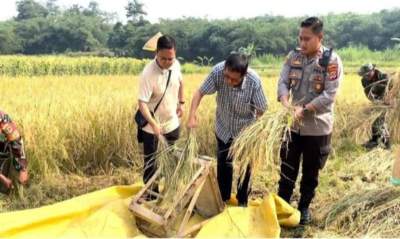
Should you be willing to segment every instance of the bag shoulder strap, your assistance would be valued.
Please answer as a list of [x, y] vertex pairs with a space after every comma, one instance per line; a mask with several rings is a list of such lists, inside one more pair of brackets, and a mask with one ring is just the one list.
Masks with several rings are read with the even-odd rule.
[[157, 104], [154, 109], [154, 110], [153, 114], [154, 113], [156, 112], [164, 97], [168, 88], [170, 81], [172, 70], [169, 70], [168, 73], [168, 77], [166, 85], [166, 87], [163, 94], [161, 98]]
[[319, 64], [324, 70], [326, 72], [328, 67], [331, 56], [332, 56], [333, 48], [331, 48], [329, 49], [324, 51], [322, 57], [323, 58], [320, 58]]
[[322, 57], [319, 61], [319, 65], [323, 68], [323, 73], [324, 75], [323, 80], [324, 86], [325, 84], [329, 63], [331, 56], [332, 56], [333, 48], [329, 48], [329, 49], [324, 51]]

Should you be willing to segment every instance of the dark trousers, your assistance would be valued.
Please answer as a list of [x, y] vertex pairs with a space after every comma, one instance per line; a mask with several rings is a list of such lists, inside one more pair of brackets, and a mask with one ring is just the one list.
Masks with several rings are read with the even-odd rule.
[[[143, 131], [142, 134], [143, 143], [144, 155], [144, 168], [143, 179], [144, 183], [147, 183], [155, 173], [157, 169], [156, 167], [155, 160], [155, 156], [157, 151], [158, 143], [158, 138], [154, 135]], [[178, 140], [180, 132], [180, 128], [179, 127], [173, 131], [169, 133], [164, 135], [167, 141], [170, 145], [174, 144], [176, 140]]]
[[315, 195], [315, 189], [317, 188], [318, 184], [319, 171], [323, 168], [330, 153], [331, 135], [319, 136], [301, 136], [298, 134], [292, 132], [290, 136], [289, 142], [284, 142], [281, 151], [281, 169], [278, 193], [278, 195], [289, 203], [291, 198], [299, 171], [300, 161], [301, 156], [303, 156], [302, 165], [302, 176], [300, 188], [301, 197], [298, 206], [299, 209], [307, 209]]
[[[232, 185], [233, 175], [233, 161], [232, 157], [229, 157], [229, 150], [233, 140], [230, 140], [226, 143], [225, 143], [217, 137], [217, 176], [219, 187], [223, 201], [229, 200], [231, 196]], [[243, 204], [247, 205], [248, 200], [248, 196], [250, 192], [250, 183], [251, 169], [248, 167], [245, 174], [245, 177], [242, 184], [239, 183], [240, 178], [237, 187], [237, 199], [239, 204]]]

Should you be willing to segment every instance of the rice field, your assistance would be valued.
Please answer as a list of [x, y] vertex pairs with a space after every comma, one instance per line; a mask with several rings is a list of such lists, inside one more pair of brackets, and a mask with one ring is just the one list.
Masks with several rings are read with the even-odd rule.
[[[142, 150], [138, 145], [136, 139], [136, 129], [133, 120], [133, 113], [136, 108], [137, 85], [138, 79], [136, 74], [129, 75], [123, 74], [99, 75], [82, 75], [4, 76], [0, 76], [3, 91], [0, 95], [0, 109], [8, 112], [19, 127], [24, 137], [32, 182], [27, 188], [18, 190], [11, 198], [0, 196], [0, 212], [48, 204], [109, 185], [118, 184], [128, 184], [141, 179], [140, 175], [142, 164]], [[340, 89], [335, 110], [336, 120], [333, 143], [334, 150], [321, 176], [321, 182], [312, 208], [315, 218], [312, 226], [306, 229], [284, 229], [282, 235], [287, 237], [338, 236], [360, 236], [364, 235], [393, 236], [400, 235], [399, 229], [377, 233], [369, 234], [362, 221], [354, 217], [348, 218], [349, 210], [344, 207], [359, 194], [361, 188], [366, 191], [366, 195], [386, 195], [394, 190], [393, 195], [398, 195], [398, 191], [391, 189], [383, 190], [384, 186], [390, 187], [388, 180], [391, 175], [391, 154], [383, 151], [366, 152], [359, 144], [368, 139], [369, 125], [365, 117], [373, 117], [365, 109], [370, 105], [362, 90], [359, 77], [352, 72], [345, 75]], [[195, 130], [196, 142], [200, 154], [215, 156], [216, 145], [214, 131], [215, 97], [204, 97], [198, 113], [200, 126]], [[261, 165], [254, 178], [253, 196], [259, 196], [266, 192], [275, 192], [277, 186], [276, 167], [268, 167]], [[280, 105], [276, 101], [277, 74], [262, 74], [263, 86], [268, 99], [270, 112], [278, 110]], [[186, 86], [186, 117], [192, 94], [205, 78], [207, 74], [185, 74], [184, 79]], [[366, 196], [357, 200], [357, 210], [364, 211]], [[188, 134], [184, 128], [179, 146], [185, 145]], [[386, 197], [388, 204], [399, 207], [399, 201]], [[368, 222], [376, 220], [373, 216], [364, 219]], [[398, 216], [391, 218], [399, 223]], [[378, 212], [376, 218], [382, 221]], [[270, 160], [277, 162], [277, 157]], [[296, 192], [294, 198], [299, 196]]]

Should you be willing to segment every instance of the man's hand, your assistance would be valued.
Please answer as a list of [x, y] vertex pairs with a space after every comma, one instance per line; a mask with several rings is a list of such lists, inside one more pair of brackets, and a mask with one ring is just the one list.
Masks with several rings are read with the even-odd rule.
[[190, 129], [196, 128], [198, 126], [197, 117], [196, 115], [192, 115], [192, 117], [191, 115], [188, 121], [187, 127]]
[[184, 113], [184, 109], [182, 105], [183, 104], [179, 104], [177, 108], [177, 114], [179, 118], [182, 118]]
[[152, 124], [151, 125], [154, 135], [157, 137], [160, 137], [162, 133], [161, 131], [161, 127], [156, 123], [154, 123]]
[[27, 169], [22, 169], [19, 171], [19, 175], [18, 180], [20, 184], [25, 185], [26, 185], [29, 179], [28, 173]]
[[0, 183], [2, 183], [7, 189], [11, 189], [13, 187], [12, 180], [0, 173]]
[[294, 109], [294, 116], [295, 120], [302, 120], [304, 117], [304, 111], [303, 107], [295, 106]]
[[192, 99], [191, 106], [189, 112], [189, 116], [187, 126], [190, 129], [196, 128], [198, 126], [196, 112], [199, 105], [203, 96], [203, 94], [199, 91], [201, 90], [197, 90], [194, 94]]
[[288, 108], [292, 107], [291, 106], [289, 102], [289, 96], [285, 95], [281, 97], [280, 100], [280, 101], [284, 107]]

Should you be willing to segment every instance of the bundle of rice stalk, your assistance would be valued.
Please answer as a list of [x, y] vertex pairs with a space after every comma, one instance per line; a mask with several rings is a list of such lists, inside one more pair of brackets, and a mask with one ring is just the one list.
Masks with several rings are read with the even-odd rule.
[[232, 145], [229, 153], [233, 158], [235, 163], [237, 163], [239, 167], [239, 175], [240, 183], [243, 183], [244, 177], [246, 170], [249, 166], [252, 167], [253, 171], [259, 169], [260, 166], [267, 167], [271, 167], [277, 164], [282, 143], [288, 136], [289, 131], [293, 121], [293, 115], [290, 109], [282, 107], [277, 110], [278, 111], [265, 113], [255, 122], [251, 125], [245, 128], [234, 141]]
[[325, 216], [325, 229], [337, 231], [343, 236], [358, 237], [364, 236], [379, 237], [395, 237], [400, 235], [400, 190], [389, 186], [388, 188], [378, 189], [370, 191], [360, 192], [358, 188], [356, 192], [349, 194], [340, 201], [331, 207], [327, 214]]
[[334, 127], [335, 132], [340, 138], [347, 137], [352, 138], [355, 142], [359, 142], [367, 136], [370, 136], [373, 123], [379, 116], [385, 113], [388, 109], [388, 107], [380, 104], [376, 104], [365, 106], [358, 107], [354, 107], [354, 104], [351, 105], [347, 104], [342, 104], [338, 102], [336, 106], [336, 112], [335, 117], [338, 125], [342, 127]]
[[161, 139], [159, 142], [159, 152], [156, 159], [160, 170], [165, 182], [163, 194], [163, 199], [161, 203], [161, 208], [168, 208], [171, 206], [175, 199], [182, 197], [188, 184], [192, 181], [197, 169], [195, 162], [198, 156], [198, 146], [194, 132], [190, 131], [181, 151], [174, 146], [169, 146], [165, 139]]
[[391, 88], [388, 92], [387, 96], [389, 99], [391, 105], [389, 108], [387, 117], [388, 119], [388, 123], [391, 136], [392, 140], [398, 143], [400, 142], [400, 73], [397, 73], [391, 77]]
[[157, 166], [158, 169], [160, 169], [162, 177], [164, 177], [166, 182], [167, 183], [171, 181], [171, 178], [175, 171], [177, 164], [177, 158], [175, 152], [176, 150], [175, 145], [170, 145], [164, 136], [160, 136], [158, 141], [158, 145], [157, 152], [155, 156], [155, 162]]

